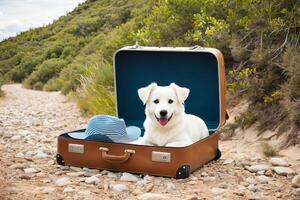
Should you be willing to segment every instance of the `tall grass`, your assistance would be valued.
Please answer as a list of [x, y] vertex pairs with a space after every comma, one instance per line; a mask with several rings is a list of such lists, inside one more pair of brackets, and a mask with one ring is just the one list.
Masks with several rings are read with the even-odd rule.
[[115, 115], [115, 107], [113, 83], [113, 71], [112, 66], [105, 61], [103, 61], [98, 64], [93, 64], [87, 67], [85, 71], [85, 75], [82, 76], [80, 80], [82, 86], [77, 90], [76, 94], [78, 106], [82, 110], [86, 113], [93, 114], [106, 114]]
[[4, 79], [2, 75], [1, 74], [0, 72], [0, 97], [4, 96], [4, 93], [1, 89], [1, 88], [4, 83]]

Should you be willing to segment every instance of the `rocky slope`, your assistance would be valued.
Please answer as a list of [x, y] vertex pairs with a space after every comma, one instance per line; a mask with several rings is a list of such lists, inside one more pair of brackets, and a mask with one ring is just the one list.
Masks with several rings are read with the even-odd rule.
[[139, 199], [143, 200], [156, 199], [267, 199], [300, 199], [300, 182], [299, 171], [300, 159], [287, 157], [273, 158], [266, 158], [259, 154], [255, 140], [247, 141], [241, 137], [230, 140], [220, 142], [220, 148], [224, 154], [220, 160], [209, 163], [192, 174], [189, 179], [179, 180], [159, 177], [134, 175], [127, 173], [119, 173], [83, 168], [58, 166], [55, 162], [54, 158], [56, 151], [56, 137], [61, 133], [67, 130], [72, 130], [84, 127], [88, 119], [82, 116], [74, 103], [67, 100], [66, 97], [57, 92], [43, 92], [23, 89], [20, 85], [6, 85], [2, 87], [6, 93], [6, 97], [0, 100], [0, 199]]

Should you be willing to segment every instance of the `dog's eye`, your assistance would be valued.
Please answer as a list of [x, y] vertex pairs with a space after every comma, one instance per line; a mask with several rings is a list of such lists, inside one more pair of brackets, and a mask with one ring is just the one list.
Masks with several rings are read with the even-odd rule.
[[174, 103], [173, 102], [173, 100], [171, 99], [167, 102], [170, 104]]
[[159, 100], [157, 99], [153, 101], [156, 105], [157, 104], [159, 103]]

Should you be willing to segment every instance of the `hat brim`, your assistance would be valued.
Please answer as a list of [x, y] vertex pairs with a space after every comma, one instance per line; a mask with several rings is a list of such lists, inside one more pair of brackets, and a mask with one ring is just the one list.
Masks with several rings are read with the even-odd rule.
[[128, 142], [136, 140], [141, 136], [141, 129], [137, 127], [133, 126], [126, 127], [127, 137], [121, 136], [122, 137], [115, 135], [111, 136], [102, 134], [96, 134], [90, 135], [85, 132], [71, 132], [67, 134], [71, 137], [71, 138], [85, 140], [85, 139], [97, 141], [114, 142]]

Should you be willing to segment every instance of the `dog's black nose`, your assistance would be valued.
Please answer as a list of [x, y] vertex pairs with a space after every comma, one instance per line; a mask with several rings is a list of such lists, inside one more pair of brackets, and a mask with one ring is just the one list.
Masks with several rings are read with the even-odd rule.
[[167, 115], [167, 111], [165, 110], [161, 110], [160, 113], [161, 118], [162, 117], [166, 117]]

